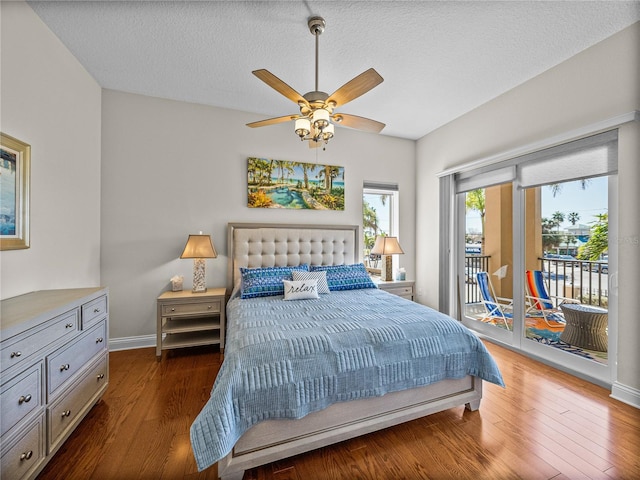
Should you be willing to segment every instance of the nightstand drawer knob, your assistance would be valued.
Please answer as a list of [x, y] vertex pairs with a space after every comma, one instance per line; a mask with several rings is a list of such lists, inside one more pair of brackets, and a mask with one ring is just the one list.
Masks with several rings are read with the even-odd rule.
[[213, 308], [212, 305], [208, 305], [207, 307], [208, 309], [212, 309]]
[[103, 341], [103, 337], [100, 337], [96, 338], [96, 343], [102, 343]]
[[72, 328], [74, 326], [73, 323], [69, 323], [65, 325], [65, 328]]
[[175, 308], [171, 308], [171, 311], [174, 312], [175, 312]]
[[61, 416], [62, 418], [69, 417], [71, 415], [71, 411], [70, 410], [66, 410], [62, 412]]
[[22, 453], [20, 457], [20, 461], [28, 460], [32, 458], [33, 454], [33, 452], [31, 449], [30, 451]]
[[97, 379], [100, 380], [104, 379], [105, 375], [101, 373], [102, 374], [98, 374], [97, 377]]
[[70, 369], [70, 364], [65, 364], [60, 366], [60, 372], [65, 371]]
[[21, 396], [18, 401], [19, 405], [21, 405], [24, 403], [29, 403], [32, 398], [31, 394], [27, 394], [26, 396]]
[[19, 351], [15, 352], [13, 352], [10, 354], [10, 358], [14, 358], [19, 357], [23, 354]]
[[100, 309], [98, 308], [94, 308], [93, 313], [100, 313]]

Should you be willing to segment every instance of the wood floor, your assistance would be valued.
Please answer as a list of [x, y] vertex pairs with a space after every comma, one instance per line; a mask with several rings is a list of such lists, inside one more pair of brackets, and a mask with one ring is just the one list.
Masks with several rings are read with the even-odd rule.
[[[640, 479], [640, 410], [609, 398], [608, 391], [487, 342], [502, 371], [507, 389], [485, 383], [484, 396], [479, 412], [467, 412], [461, 407], [245, 472], [244, 480], [377, 479], [617, 479]], [[40, 475], [39, 480], [216, 479], [216, 466], [198, 474], [190, 447], [189, 426], [208, 398], [220, 361], [220, 354], [197, 349], [166, 352], [162, 363], [156, 362], [154, 348], [111, 353], [110, 368], [111, 381], [108, 391]]]

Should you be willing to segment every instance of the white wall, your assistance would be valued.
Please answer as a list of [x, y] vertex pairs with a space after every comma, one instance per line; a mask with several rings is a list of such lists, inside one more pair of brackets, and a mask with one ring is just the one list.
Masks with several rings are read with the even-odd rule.
[[31, 145], [30, 249], [0, 252], [0, 298], [7, 298], [38, 289], [96, 286], [100, 284], [100, 167], [101, 89], [87, 72], [24, 2], [0, 2], [1, 50], [0, 130]]
[[[417, 145], [417, 180], [420, 186], [417, 190], [417, 289], [425, 292], [423, 302], [436, 307], [438, 300], [438, 238], [432, 230], [438, 222], [438, 173], [452, 167], [539, 141], [622, 114], [640, 109], [640, 22], [626, 29], [420, 139]], [[640, 263], [640, 247], [638, 243], [640, 224], [639, 166], [640, 146], [638, 122], [619, 129], [619, 267], [618, 382], [636, 390], [640, 389], [640, 351], [638, 347], [640, 324], [637, 319]]]
[[[263, 118], [259, 115], [106, 90], [103, 94], [102, 173], [102, 283], [109, 286], [111, 294], [111, 340], [155, 334], [156, 328], [156, 297], [169, 287], [169, 279], [178, 273], [185, 276], [185, 289], [191, 289], [193, 261], [178, 259], [189, 233], [210, 232], [218, 254], [218, 259], [207, 260], [207, 286], [226, 286], [226, 226], [228, 222], [266, 222], [332, 224], [362, 224], [362, 188], [364, 180], [397, 182], [400, 189], [401, 244], [407, 253], [399, 259], [409, 278], [414, 277], [415, 208], [415, 142], [339, 128], [325, 151], [312, 150], [294, 135], [291, 123], [251, 130], [244, 124]], [[281, 209], [251, 209], [247, 207], [247, 158], [252, 156], [315, 163], [317, 154], [317, 163], [345, 166], [345, 211], [297, 211]]]

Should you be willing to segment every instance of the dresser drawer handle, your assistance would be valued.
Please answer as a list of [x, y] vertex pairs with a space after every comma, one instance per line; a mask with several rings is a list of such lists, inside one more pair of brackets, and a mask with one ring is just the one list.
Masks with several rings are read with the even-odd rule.
[[65, 364], [60, 366], [60, 370], [61, 372], [67, 370], [71, 369], [70, 368], [70, 364]]
[[31, 449], [30, 451], [22, 453], [20, 456], [20, 461], [28, 460], [32, 458], [33, 454], [33, 452]]
[[62, 418], [69, 417], [71, 415], [71, 411], [70, 410], [66, 410], [62, 412], [61, 416]]
[[96, 339], [96, 343], [102, 343], [104, 339], [102, 338], [104, 337], [99, 337], [97, 338]]
[[65, 325], [65, 328], [72, 328], [74, 326], [73, 323], [69, 323]]
[[98, 308], [94, 308], [93, 313], [100, 313], [100, 309]]
[[212, 305], [208, 305], [207, 307], [208, 309], [212, 309], [213, 308]]
[[175, 312], [175, 308], [171, 308], [171, 311], [174, 312]]
[[32, 398], [31, 394], [27, 394], [26, 396], [21, 396], [18, 401], [19, 405], [30, 402], [30, 401]]
[[10, 354], [10, 358], [14, 358], [19, 357], [22, 355], [22, 352], [18, 351], [17, 352], [13, 352]]
[[97, 379], [100, 380], [104, 379], [105, 375], [102, 373], [97, 375]]

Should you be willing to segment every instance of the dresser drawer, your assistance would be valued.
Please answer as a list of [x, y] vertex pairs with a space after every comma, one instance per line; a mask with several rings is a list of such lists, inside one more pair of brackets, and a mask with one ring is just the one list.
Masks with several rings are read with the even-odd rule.
[[163, 305], [162, 310], [162, 315], [168, 317], [175, 315], [193, 315], [215, 313], [219, 313], [221, 310], [221, 302], [218, 300], [200, 303], [178, 304], [180, 303]]
[[43, 362], [39, 362], [4, 384], [0, 390], [0, 403], [2, 410], [0, 417], [0, 435], [3, 436], [28, 415], [42, 406], [42, 376]]
[[61, 388], [66, 381], [72, 377], [95, 356], [108, 349], [108, 339], [106, 329], [106, 320], [103, 320], [81, 336], [75, 341], [71, 342], [47, 358], [46, 364], [47, 368], [48, 399], [51, 401], [52, 396]]
[[102, 296], [82, 306], [82, 330], [86, 329], [100, 320], [107, 314], [107, 296]]
[[43, 324], [33, 328], [18, 336], [10, 338], [2, 342], [0, 354], [0, 370], [4, 371], [15, 366], [20, 364], [32, 355], [40, 352], [46, 347], [66, 337], [70, 337], [78, 331], [79, 319], [79, 313], [78, 309], [74, 309]]
[[44, 417], [43, 413], [34, 423], [29, 426], [19, 435], [15, 441], [8, 443], [8, 448], [2, 452], [0, 478], [4, 479], [17, 480], [29, 477], [36, 471], [42, 462], [45, 456], [44, 440], [45, 436], [44, 430], [45, 426]]
[[63, 440], [70, 428], [74, 428], [76, 424], [85, 412], [89, 410], [98, 399], [94, 397], [105, 388], [108, 383], [108, 356], [106, 354], [90, 367], [77, 383], [76, 383], [49, 407], [47, 416], [49, 440], [48, 447], [49, 453], [56, 447], [57, 443]]

